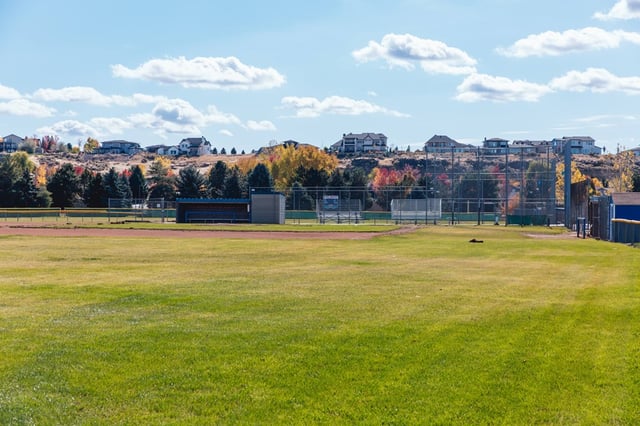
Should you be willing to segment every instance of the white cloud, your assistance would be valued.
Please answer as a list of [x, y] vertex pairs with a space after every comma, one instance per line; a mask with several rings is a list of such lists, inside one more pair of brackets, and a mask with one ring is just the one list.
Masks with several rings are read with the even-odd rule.
[[632, 121], [640, 119], [640, 118], [633, 115], [622, 115], [600, 114], [602, 115], [597, 115], [577, 118], [572, 121], [583, 123], [588, 123], [601, 121], [606, 120], [621, 120]]
[[120, 134], [124, 133], [124, 130], [129, 129], [133, 127], [131, 123], [127, 121], [120, 118], [102, 118], [93, 118], [89, 121], [89, 125], [97, 130], [101, 135], [108, 134]]
[[13, 99], [9, 101], [0, 103], [0, 113], [5, 113], [20, 116], [28, 116], [40, 118], [51, 117], [56, 111], [55, 109], [36, 103], [30, 101], [26, 99]]
[[293, 109], [296, 117], [316, 117], [323, 114], [346, 115], [352, 115], [373, 114], [378, 113], [398, 117], [409, 117], [409, 115], [385, 108], [375, 104], [370, 103], [366, 101], [337, 96], [331, 96], [322, 100], [312, 97], [298, 97], [290, 96], [282, 98], [281, 103], [284, 108]]
[[212, 105], [208, 107], [206, 112], [204, 113], [194, 107], [187, 101], [180, 99], [165, 99], [156, 104], [150, 113], [133, 114], [128, 117], [129, 122], [135, 127], [146, 128], [155, 130], [155, 133], [163, 137], [168, 133], [193, 134], [202, 134], [201, 129], [202, 128], [212, 124], [231, 124], [242, 125], [241, 120], [233, 114], [221, 112], [216, 107]]
[[81, 137], [81, 138], [92, 137], [96, 138], [111, 135], [122, 134], [124, 130], [134, 127], [131, 122], [118, 118], [105, 118], [99, 117], [90, 119], [87, 123], [75, 120], [65, 120], [57, 122], [50, 126], [45, 126], [36, 130], [41, 134], [55, 134], [74, 138]]
[[79, 138], [92, 137], [96, 138], [100, 136], [100, 132], [96, 129], [89, 125], [75, 120], [65, 120], [52, 124], [54, 125], [42, 127], [37, 129], [37, 134], [48, 134], [64, 136], [75, 138]]
[[246, 125], [248, 129], [256, 131], [273, 131], [277, 130], [275, 125], [270, 121], [266, 120], [258, 121], [249, 120]]
[[232, 137], [233, 135], [234, 134], [230, 131], [226, 129], [223, 129], [218, 132], [218, 133], [223, 135], [225, 136]]
[[514, 80], [504, 77], [492, 76], [481, 74], [474, 74], [467, 77], [457, 88], [458, 95], [454, 99], [465, 102], [490, 101], [501, 102], [522, 101], [533, 102], [537, 101], [544, 95], [552, 91], [548, 86], [520, 80]]
[[7, 86], [0, 84], [0, 99], [16, 99], [21, 97], [20, 93], [17, 90]]
[[372, 97], [376, 97], [378, 96], [377, 92], [373, 91], [368, 91], [367, 94], [368, 95]]
[[595, 13], [593, 17], [600, 20], [609, 20], [620, 19], [624, 20], [635, 19], [640, 19], [640, 0], [620, 0], [606, 13], [599, 12]]
[[573, 52], [618, 48], [622, 42], [628, 42], [640, 45], [640, 33], [619, 30], [609, 31], [594, 27], [589, 27], [576, 30], [572, 29], [562, 32], [549, 31], [531, 35], [516, 42], [508, 48], [497, 48], [497, 52], [505, 56], [521, 58], [532, 56], [556, 56]]
[[128, 68], [120, 64], [112, 65], [112, 72], [115, 77], [151, 80], [169, 84], [179, 84], [185, 87], [191, 87], [209, 89], [268, 89], [281, 86], [285, 83], [285, 77], [273, 68], [260, 68], [244, 64], [238, 59], [234, 57], [197, 57], [189, 60], [183, 57], [163, 59], [153, 59], [133, 69]]
[[410, 70], [414, 68], [414, 63], [418, 63], [424, 71], [431, 73], [461, 75], [470, 74], [476, 72], [475, 65], [477, 61], [460, 49], [449, 46], [440, 41], [420, 38], [410, 34], [392, 34], [384, 35], [380, 43], [371, 40], [366, 47], [353, 51], [352, 56], [359, 62], [363, 63], [380, 59], [384, 60], [392, 67], [399, 67]]
[[109, 106], [113, 105], [122, 106], [135, 106], [142, 103], [156, 103], [168, 99], [163, 96], [156, 96], [141, 94], [137, 93], [131, 96], [124, 96], [116, 95], [108, 96], [91, 87], [81, 86], [73, 86], [59, 89], [43, 88], [35, 91], [32, 96], [37, 99], [49, 102], [79, 102], [102, 106]]
[[640, 77], [618, 77], [605, 69], [597, 68], [588, 68], [585, 72], [575, 71], [571, 71], [563, 76], [554, 79], [548, 84], [552, 89], [557, 90], [580, 92], [590, 91], [595, 93], [622, 92], [633, 95], [640, 95]]
[[236, 116], [234, 114], [221, 112], [215, 106], [211, 105], [207, 107], [207, 114], [203, 116], [204, 119], [207, 124], [213, 123], [218, 124], [232, 124], [241, 125], [241, 120]]

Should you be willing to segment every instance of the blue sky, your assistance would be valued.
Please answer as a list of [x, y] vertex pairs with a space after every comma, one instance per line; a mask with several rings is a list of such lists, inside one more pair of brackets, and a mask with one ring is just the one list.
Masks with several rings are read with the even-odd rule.
[[293, 140], [327, 148], [345, 133], [384, 132], [391, 147], [418, 149], [434, 134], [443, 134], [465, 143], [480, 144], [484, 137], [539, 140], [565, 136], [590, 136], [612, 153], [620, 146], [631, 148], [640, 145], [640, 0], [429, 0], [217, 1], [213, 0], [149, 1], [0, 0], [2, 66], [0, 73], [0, 135], [41, 136], [53, 134], [74, 145], [90, 136], [102, 141], [122, 138], [142, 145], [177, 144], [182, 138], [203, 135], [217, 148], [251, 151], [274, 141]]

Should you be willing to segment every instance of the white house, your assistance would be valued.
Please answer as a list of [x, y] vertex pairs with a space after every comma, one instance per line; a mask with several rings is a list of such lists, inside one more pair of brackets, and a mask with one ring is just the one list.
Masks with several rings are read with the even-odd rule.
[[588, 136], [577, 136], [565, 137], [567, 136], [560, 138], [554, 138], [552, 141], [552, 145], [555, 153], [563, 154], [565, 145], [569, 144], [572, 154], [593, 154], [600, 155], [603, 149], [595, 145], [595, 140]]
[[203, 136], [199, 138], [185, 138], [180, 142], [179, 147], [180, 153], [191, 156], [196, 156], [207, 155], [211, 153], [211, 143]]
[[424, 145], [425, 152], [438, 153], [451, 153], [452, 151], [456, 153], [469, 152], [475, 149], [472, 145], [464, 144], [460, 143], [449, 137], [445, 135], [433, 135]]
[[345, 154], [370, 153], [383, 153], [387, 151], [387, 137], [381, 133], [362, 133], [356, 134], [351, 133], [343, 135], [342, 139], [333, 144], [331, 148], [335, 152]]

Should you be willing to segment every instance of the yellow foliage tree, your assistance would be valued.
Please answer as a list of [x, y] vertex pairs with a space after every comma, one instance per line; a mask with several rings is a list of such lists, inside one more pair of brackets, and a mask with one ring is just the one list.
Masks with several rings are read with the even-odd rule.
[[35, 173], [35, 180], [36, 186], [40, 187], [46, 185], [47, 181], [48, 173], [48, 169], [46, 165], [42, 164], [36, 168]]
[[88, 137], [86, 142], [85, 143], [83, 148], [84, 152], [89, 153], [93, 152], [98, 149], [100, 145], [99, 141], [93, 138], [89, 137]]
[[274, 181], [275, 188], [279, 190], [285, 190], [293, 185], [297, 170], [301, 167], [305, 169], [314, 169], [327, 172], [327, 174], [331, 174], [338, 165], [338, 159], [334, 156], [327, 153], [323, 150], [309, 145], [300, 146], [296, 147], [292, 145], [281, 145], [274, 147], [268, 154], [263, 154], [261, 159], [269, 168]]
[[[557, 200], [564, 200], [564, 174], [565, 168], [563, 162], [559, 162], [556, 166], [556, 192], [555, 190]], [[571, 163], [571, 183], [581, 182], [588, 178], [588, 177], [581, 172], [573, 160]]]
[[241, 173], [241, 174], [246, 176], [249, 172], [255, 168], [255, 166], [261, 162], [257, 157], [253, 156], [249, 156], [247, 157], [242, 157], [237, 160], [236, 165]]
[[634, 154], [630, 151], [624, 150], [613, 156], [613, 175], [609, 182], [608, 188], [610, 192], [631, 192], [633, 189], [633, 170], [635, 159]]

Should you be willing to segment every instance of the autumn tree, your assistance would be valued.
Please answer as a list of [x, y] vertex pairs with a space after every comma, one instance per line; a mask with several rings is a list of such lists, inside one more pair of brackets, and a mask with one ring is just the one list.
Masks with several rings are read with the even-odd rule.
[[279, 145], [274, 147], [267, 153], [263, 154], [265, 162], [269, 165], [270, 171], [274, 181], [275, 188], [279, 190], [285, 190], [291, 186], [297, 179], [297, 172], [301, 167], [306, 170], [313, 169], [320, 171], [325, 171], [328, 175], [337, 167], [338, 161], [336, 157], [331, 155], [320, 149], [309, 145], [302, 146], [286, 145]]
[[170, 160], [165, 157], [157, 157], [151, 165], [149, 169], [149, 198], [163, 198], [166, 200], [174, 200], [176, 195], [175, 182], [175, 177], [172, 172]]
[[[557, 200], [564, 200], [564, 172], [565, 168], [563, 162], [559, 162], [556, 166], [556, 173], [555, 194]], [[581, 182], [589, 178], [583, 174], [578, 168], [575, 161], [571, 161], [571, 184]]]
[[99, 141], [93, 138], [89, 137], [88, 137], [83, 147], [83, 151], [87, 153], [91, 153], [94, 152], [99, 149], [100, 145]]
[[608, 183], [609, 189], [612, 192], [631, 192], [634, 187], [633, 177], [634, 171], [633, 169], [635, 161], [635, 157], [632, 151], [624, 150], [613, 156], [613, 174]]
[[377, 203], [387, 211], [390, 207], [391, 199], [402, 198], [407, 198], [407, 195], [411, 193], [413, 187], [418, 180], [420, 173], [411, 166], [407, 165], [402, 170], [398, 170], [387, 167], [380, 167], [374, 168], [371, 174], [371, 178], [372, 188], [376, 196]]
[[177, 190], [181, 198], [202, 198], [206, 196], [207, 192], [207, 181], [205, 178], [195, 166], [190, 165], [180, 170], [176, 182]]

